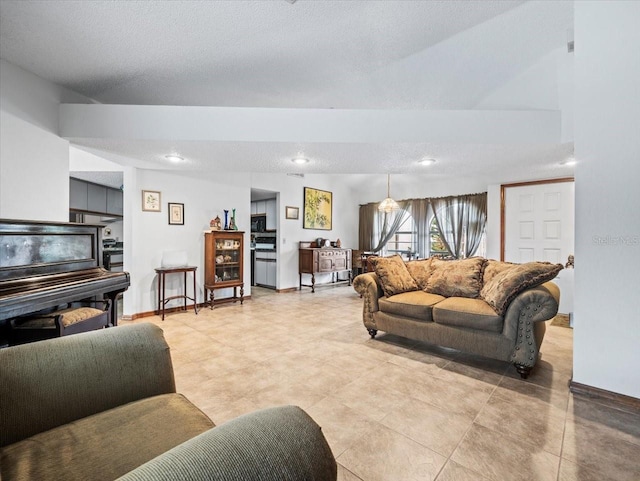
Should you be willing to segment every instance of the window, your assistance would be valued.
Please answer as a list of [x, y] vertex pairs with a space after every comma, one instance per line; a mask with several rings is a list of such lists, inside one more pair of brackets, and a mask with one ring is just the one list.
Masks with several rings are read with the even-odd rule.
[[404, 213], [404, 218], [398, 230], [385, 245], [382, 250], [383, 255], [388, 255], [399, 254], [408, 259], [416, 255], [417, 237], [417, 233], [414, 226], [413, 218], [406, 210]]

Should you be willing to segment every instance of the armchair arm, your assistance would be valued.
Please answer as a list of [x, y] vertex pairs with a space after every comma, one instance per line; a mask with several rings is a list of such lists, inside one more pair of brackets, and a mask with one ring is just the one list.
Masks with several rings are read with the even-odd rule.
[[164, 339], [161, 329], [149, 322], [94, 331], [2, 349], [0, 350], [0, 447], [22, 440], [32, 435], [129, 402], [164, 393], [176, 392], [169, 349]]
[[185, 481], [202, 481], [209, 480], [244, 481], [258, 480], [263, 481], [331, 481], [337, 479], [337, 467], [335, 459], [318, 425], [301, 408], [294, 406], [282, 406], [258, 411], [239, 417], [217, 427], [213, 428], [157, 457], [121, 477], [118, 481], [172, 481], [178, 479]]
[[354, 289], [364, 298], [363, 317], [363, 322], [367, 328], [375, 329], [376, 327], [373, 317], [373, 313], [379, 311], [378, 299], [383, 296], [382, 288], [376, 274], [371, 272], [372, 273], [364, 273], [359, 275], [354, 279], [353, 284]]

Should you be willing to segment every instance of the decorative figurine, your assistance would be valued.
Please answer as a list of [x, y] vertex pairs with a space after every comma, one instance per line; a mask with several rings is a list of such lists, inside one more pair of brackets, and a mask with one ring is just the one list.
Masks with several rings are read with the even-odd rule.
[[228, 222], [228, 215], [229, 211], [228, 210], [224, 210], [225, 221], [224, 222], [224, 230], [228, 230], [229, 229]]
[[341, 240], [338, 238], [335, 243], [336, 247], [339, 248], [341, 247]]
[[210, 221], [210, 226], [212, 230], [220, 230], [221, 228], [221, 220], [219, 216], [216, 216], [215, 218]]

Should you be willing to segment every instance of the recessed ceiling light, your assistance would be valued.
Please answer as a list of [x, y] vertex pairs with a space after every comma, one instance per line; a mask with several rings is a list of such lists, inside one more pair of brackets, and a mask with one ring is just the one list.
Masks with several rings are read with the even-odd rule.
[[418, 164], [425, 166], [428, 166], [433, 164], [437, 161], [435, 159], [431, 158], [426, 158], [418, 161]]
[[306, 158], [301, 156], [297, 156], [291, 160], [293, 163], [301, 165], [308, 163], [309, 163], [309, 159]]
[[574, 157], [570, 157], [565, 160], [562, 161], [558, 164], [565, 166], [573, 166], [577, 164], [577, 162], [575, 158]]
[[184, 159], [184, 158], [174, 154], [169, 154], [171, 155], [165, 155], [165, 158], [170, 161], [176, 163], [182, 162]]

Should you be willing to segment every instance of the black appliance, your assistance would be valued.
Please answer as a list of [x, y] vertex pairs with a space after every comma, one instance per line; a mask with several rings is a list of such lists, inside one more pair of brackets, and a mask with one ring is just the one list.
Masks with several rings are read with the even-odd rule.
[[252, 215], [251, 218], [251, 232], [264, 232], [266, 229], [266, 215], [260, 214], [256, 215]]

